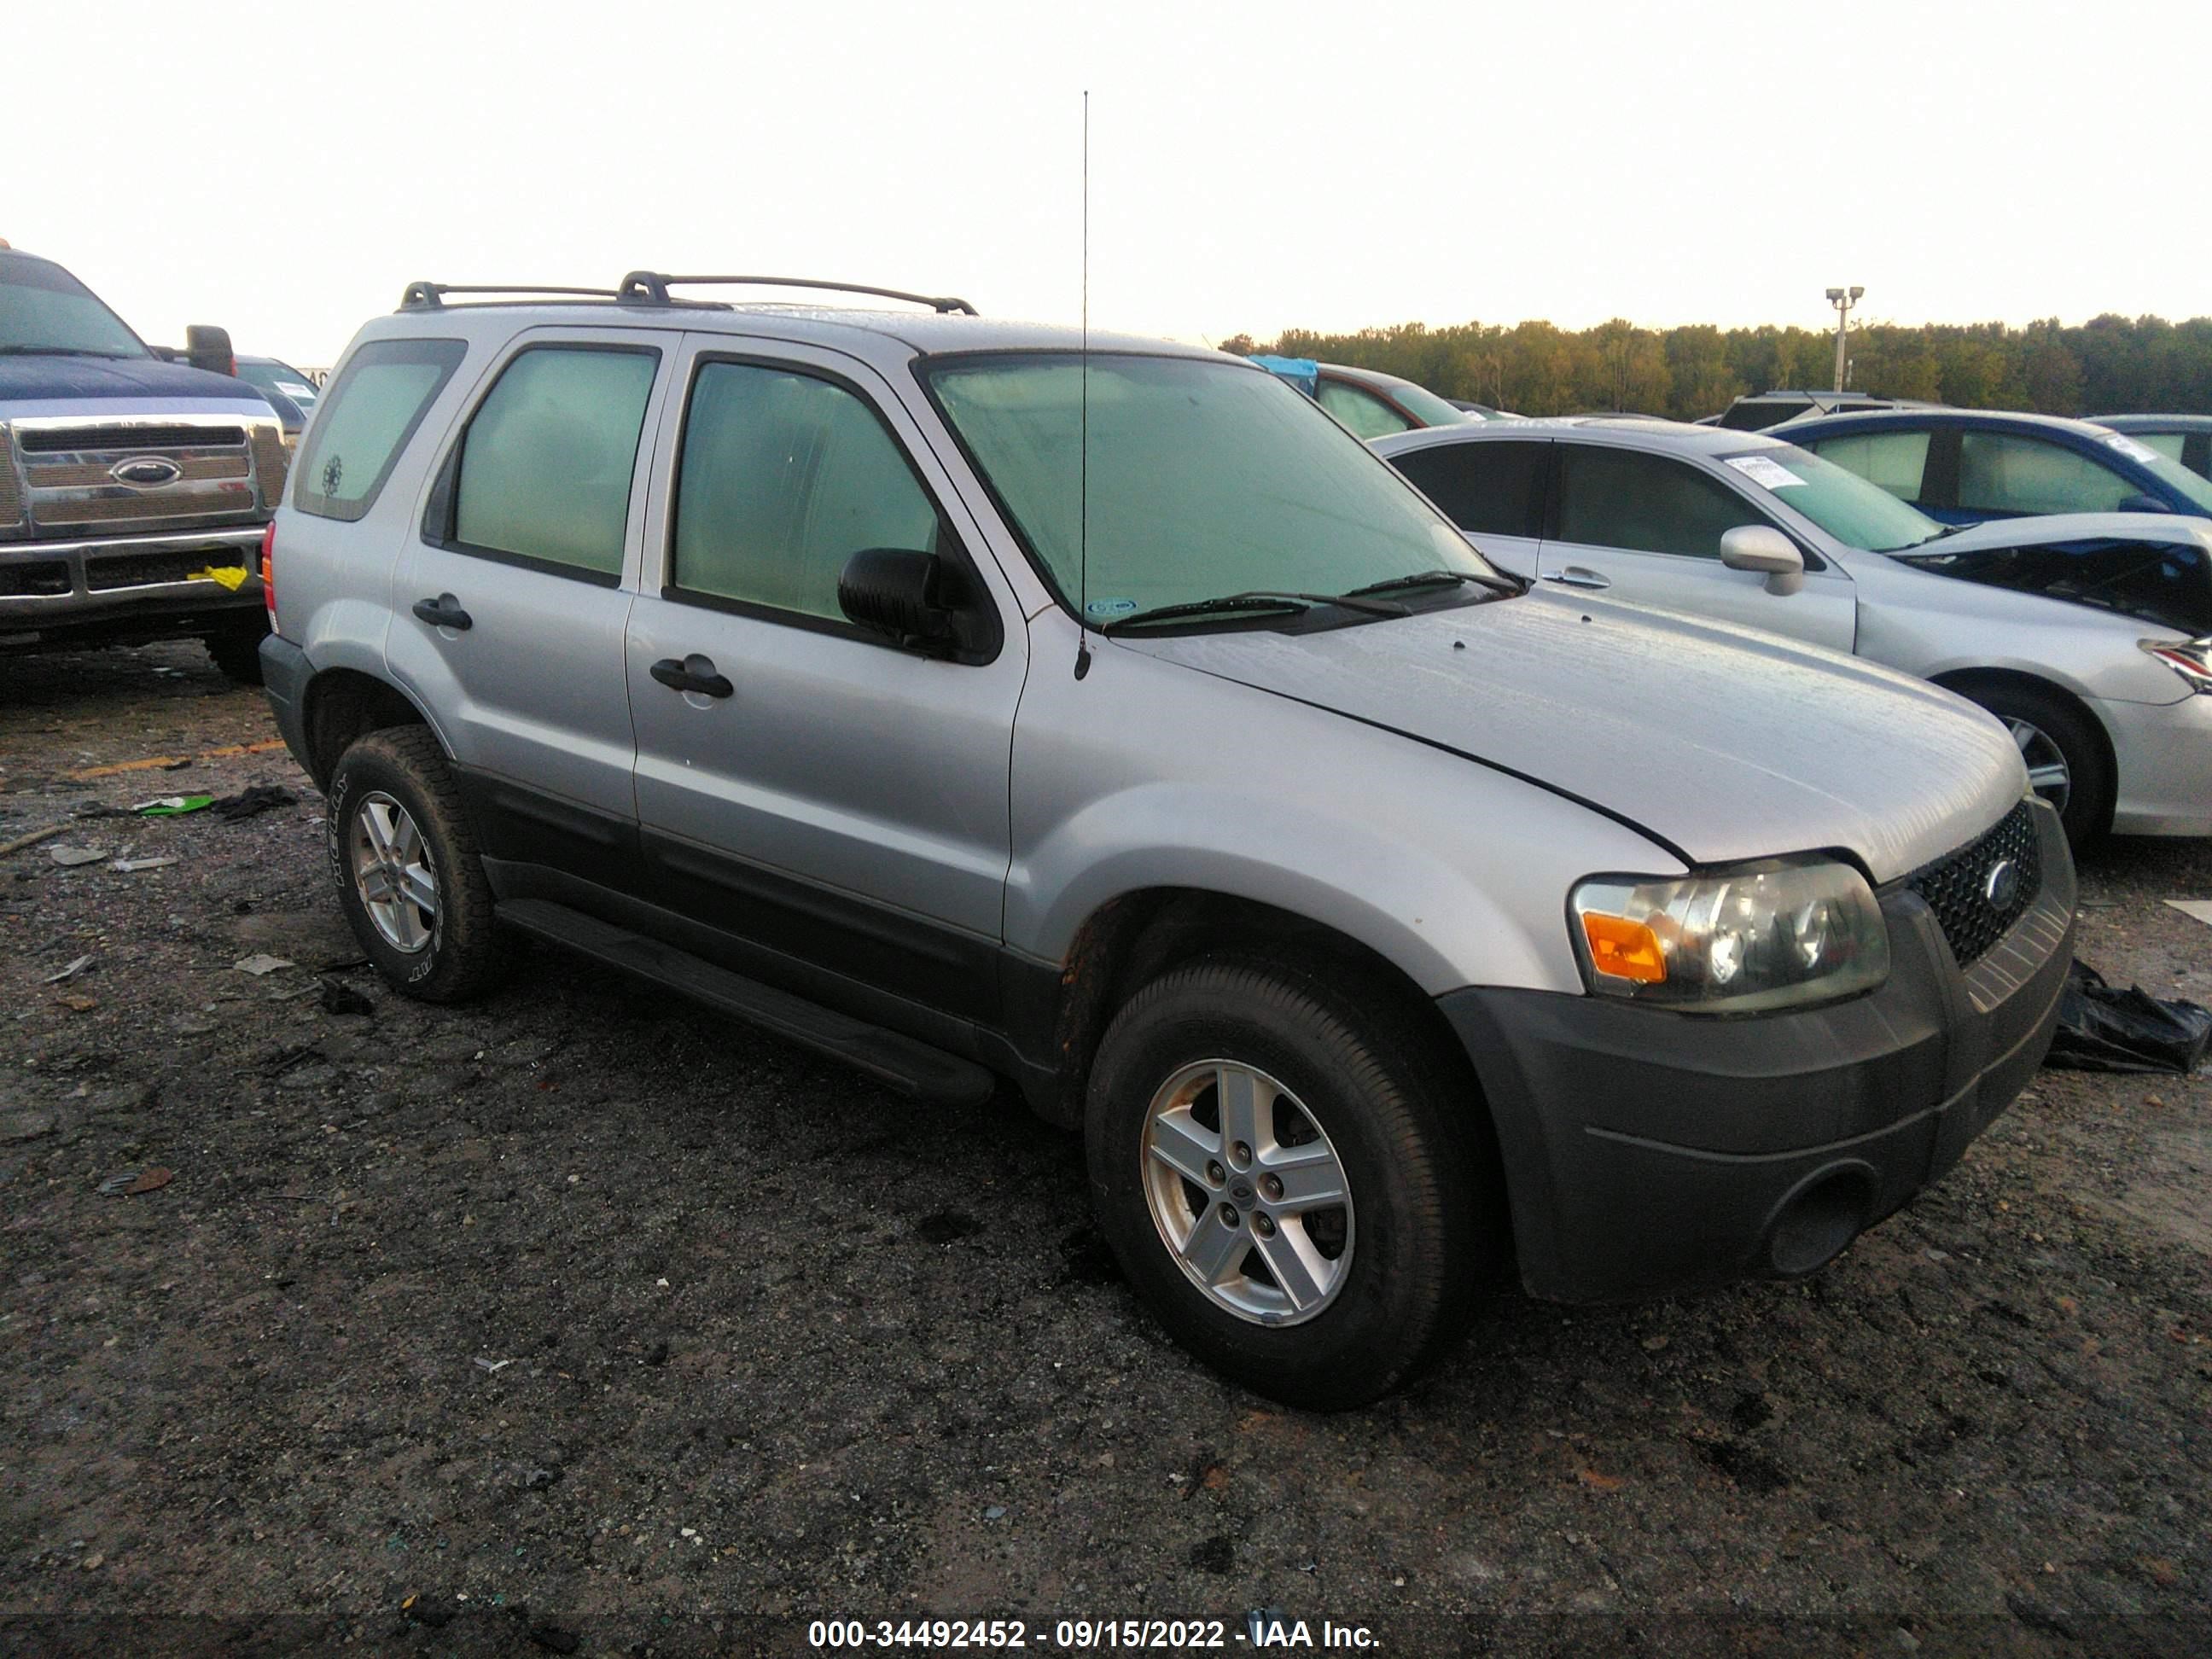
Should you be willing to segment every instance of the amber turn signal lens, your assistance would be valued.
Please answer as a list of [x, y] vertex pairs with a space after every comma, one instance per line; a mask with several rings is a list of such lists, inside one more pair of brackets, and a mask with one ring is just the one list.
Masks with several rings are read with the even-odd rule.
[[1595, 968], [1601, 974], [1644, 983], [1660, 983], [1667, 978], [1666, 959], [1657, 936], [1648, 925], [1626, 918], [1589, 911], [1580, 917]]

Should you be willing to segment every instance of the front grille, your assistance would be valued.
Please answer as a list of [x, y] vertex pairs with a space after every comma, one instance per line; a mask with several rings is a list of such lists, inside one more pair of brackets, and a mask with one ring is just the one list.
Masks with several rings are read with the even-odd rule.
[[14, 460], [9, 452], [7, 434], [4, 428], [0, 428], [0, 537], [17, 532], [22, 519], [22, 502], [17, 482]]
[[252, 491], [242, 484], [219, 493], [176, 496], [146, 494], [39, 503], [37, 519], [41, 526], [54, 527], [88, 524], [107, 524], [216, 517], [247, 519], [255, 512]]
[[252, 445], [254, 466], [259, 480], [261, 496], [264, 505], [272, 514], [282, 501], [289, 458], [283, 444], [281, 428], [272, 424], [256, 428]]
[[[28, 483], [33, 490], [106, 487], [116, 483], [111, 473], [112, 463], [40, 462], [27, 465]], [[251, 471], [246, 453], [190, 455], [176, 458], [182, 483], [246, 478]]]
[[60, 596], [71, 592], [68, 565], [57, 560], [10, 565], [0, 564], [0, 598]]
[[194, 550], [138, 554], [88, 558], [86, 562], [87, 588], [97, 591], [184, 581], [210, 568], [240, 568], [246, 565], [245, 553], [236, 548], [201, 549]]
[[158, 426], [109, 425], [21, 428], [17, 434], [18, 447], [25, 454], [112, 451], [137, 453], [155, 450], [244, 446], [247, 439], [242, 427], [182, 425]]
[[[2024, 800], [1994, 827], [1969, 845], [1923, 868], [1907, 879], [1907, 886], [1929, 905], [1960, 968], [1967, 967], [1993, 946], [2033, 902], [2042, 886], [2039, 834], [2031, 806]], [[2007, 860], [2018, 870], [2017, 890], [2002, 908], [1990, 901], [1987, 892], [1993, 871]]]

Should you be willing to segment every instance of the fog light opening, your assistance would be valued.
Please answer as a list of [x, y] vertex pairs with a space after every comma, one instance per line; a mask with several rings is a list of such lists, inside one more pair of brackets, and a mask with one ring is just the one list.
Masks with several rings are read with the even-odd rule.
[[1816, 1176], [1784, 1203], [1768, 1230], [1768, 1259], [1771, 1270], [1780, 1276], [1796, 1278], [1814, 1273], [1841, 1253], [1864, 1228], [1869, 1208], [1870, 1188], [1864, 1170], [1846, 1167]]

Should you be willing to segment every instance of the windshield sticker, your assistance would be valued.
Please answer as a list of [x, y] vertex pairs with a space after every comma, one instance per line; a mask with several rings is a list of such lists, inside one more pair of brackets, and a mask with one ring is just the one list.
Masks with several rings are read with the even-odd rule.
[[313, 401], [317, 395], [314, 388], [300, 383], [278, 380], [276, 383], [277, 390], [297, 401]]
[[2124, 433], [2114, 433], [2102, 440], [2107, 446], [2130, 459], [2141, 464], [2154, 463], [2159, 458], [2158, 453]]
[[1136, 600], [1126, 598], [1108, 598], [1088, 601], [1085, 607], [1085, 614], [1091, 617], [1108, 619], [1127, 616], [1134, 613], [1139, 608]]
[[1752, 481], [1771, 490], [1804, 486], [1808, 483], [1768, 457], [1761, 454], [1751, 454], [1729, 458], [1725, 464]]

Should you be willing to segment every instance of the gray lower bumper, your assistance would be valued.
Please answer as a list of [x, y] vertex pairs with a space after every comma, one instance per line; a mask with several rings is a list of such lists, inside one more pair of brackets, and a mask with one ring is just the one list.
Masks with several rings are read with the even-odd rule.
[[[0, 647], [106, 639], [148, 639], [192, 635], [256, 617], [262, 603], [257, 556], [264, 526], [247, 525], [149, 536], [106, 537], [0, 545]], [[208, 568], [243, 570], [235, 589], [193, 573]]]

